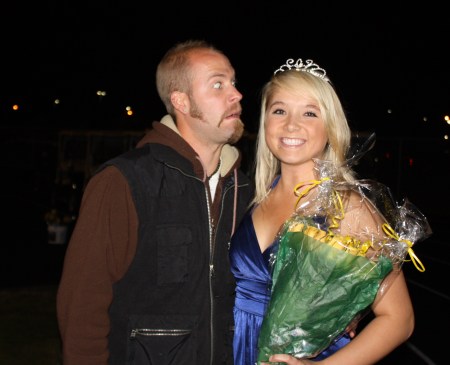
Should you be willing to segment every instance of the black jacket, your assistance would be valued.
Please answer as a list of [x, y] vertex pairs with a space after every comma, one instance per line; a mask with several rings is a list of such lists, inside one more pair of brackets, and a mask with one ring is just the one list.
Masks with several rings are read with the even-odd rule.
[[193, 163], [169, 146], [152, 142], [109, 161], [103, 166], [114, 165], [122, 172], [129, 184], [138, 216], [139, 225], [136, 255], [124, 277], [114, 285], [113, 300], [109, 310], [111, 325], [109, 338], [110, 364], [157, 365], [171, 364], [184, 365], [232, 364], [233, 308], [235, 283], [229, 267], [228, 250], [233, 227], [238, 225], [253, 194], [247, 175], [236, 169], [239, 165], [239, 158], [228, 171], [224, 171], [220, 183], [221, 197], [216, 197], [215, 205], [218, 209], [212, 209], [207, 180], [198, 176]]

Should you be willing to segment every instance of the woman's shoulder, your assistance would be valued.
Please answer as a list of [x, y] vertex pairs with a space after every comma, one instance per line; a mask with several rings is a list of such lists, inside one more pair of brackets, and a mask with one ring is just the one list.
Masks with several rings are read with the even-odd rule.
[[343, 217], [341, 225], [352, 232], [364, 232], [369, 235], [379, 235], [382, 231], [382, 224], [385, 223], [385, 219], [374, 203], [367, 196], [356, 190], [347, 190], [342, 195]]

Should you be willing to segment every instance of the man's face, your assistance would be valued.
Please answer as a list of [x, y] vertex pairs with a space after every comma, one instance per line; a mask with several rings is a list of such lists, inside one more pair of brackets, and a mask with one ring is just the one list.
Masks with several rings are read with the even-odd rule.
[[193, 60], [191, 92], [189, 96], [190, 107], [189, 114], [191, 118], [191, 126], [197, 135], [205, 141], [213, 144], [236, 143], [241, 137], [244, 130], [244, 126], [240, 118], [241, 110], [240, 100], [242, 99], [242, 94], [236, 89], [234, 70], [226, 57], [218, 53], [211, 51], [204, 51], [193, 56]]

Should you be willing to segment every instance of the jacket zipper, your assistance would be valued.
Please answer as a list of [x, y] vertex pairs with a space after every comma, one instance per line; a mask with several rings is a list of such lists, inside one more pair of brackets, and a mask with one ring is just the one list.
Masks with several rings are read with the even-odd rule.
[[210, 365], [213, 365], [214, 343], [214, 304], [213, 299], [212, 278], [214, 274], [214, 265], [213, 260], [214, 254], [213, 233], [213, 229], [214, 229], [212, 220], [211, 215], [211, 208], [209, 198], [209, 187], [205, 185], [205, 195], [206, 199], [208, 216], [209, 238], [210, 255], [209, 262], [209, 285], [210, 311]]
[[[214, 264], [213, 260], [214, 256], [214, 244], [213, 240], [215, 227], [212, 221], [211, 214], [211, 209], [209, 197], [209, 187], [204, 184], [208, 216], [209, 240], [210, 251], [209, 268], [209, 286], [210, 306], [211, 310], [210, 315], [210, 335], [211, 339], [210, 346], [210, 365], [213, 365], [214, 343], [214, 305], [213, 298], [212, 279], [214, 275]], [[166, 164], [166, 166], [173, 168], [179, 171], [186, 176], [190, 176], [204, 183], [203, 181], [192, 175], [187, 175], [180, 169], [174, 166]], [[225, 195], [229, 188], [227, 188], [223, 193], [221, 199], [221, 210], [220, 215], [222, 215], [223, 204], [225, 199]], [[236, 181], [235, 181], [233, 185], [236, 185]], [[219, 218], [217, 224], [220, 220], [220, 217]]]
[[191, 330], [185, 329], [149, 329], [146, 328], [142, 329], [132, 329], [130, 337], [131, 339], [135, 339], [137, 335], [144, 336], [182, 336], [191, 333]]

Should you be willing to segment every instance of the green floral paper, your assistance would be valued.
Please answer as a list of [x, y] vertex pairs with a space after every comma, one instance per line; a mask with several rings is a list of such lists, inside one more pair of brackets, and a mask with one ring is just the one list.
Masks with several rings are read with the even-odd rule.
[[[392, 269], [392, 262], [381, 255], [375, 263], [363, 256], [357, 256], [306, 235], [304, 231], [294, 232], [287, 230], [281, 236], [273, 273], [272, 296], [262, 326], [259, 339], [259, 353], [258, 362], [267, 361], [270, 354], [285, 353], [300, 357], [311, 357], [317, 355], [342, 333], [355, 316], [370, 306], [375, 298], [381, 282]], [[288, 221], [285, 227], [291, 226]]]

